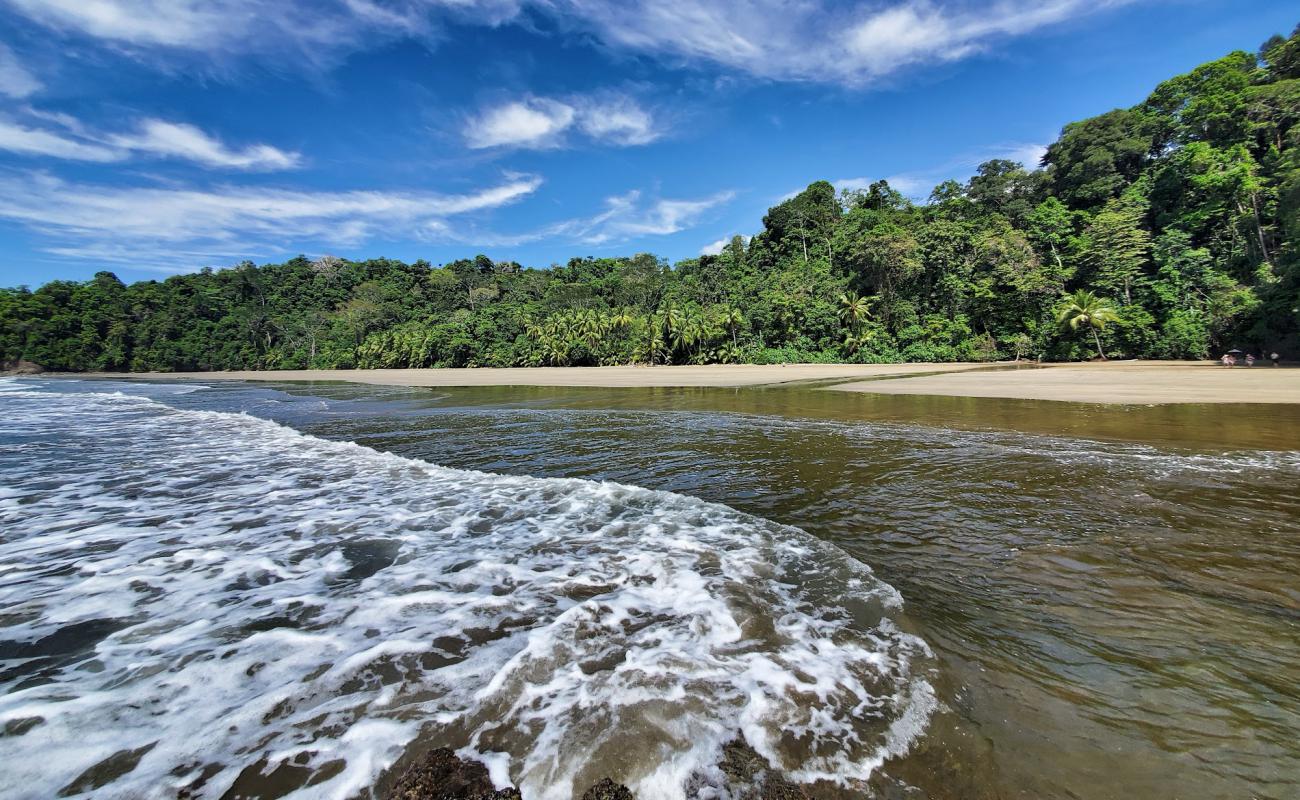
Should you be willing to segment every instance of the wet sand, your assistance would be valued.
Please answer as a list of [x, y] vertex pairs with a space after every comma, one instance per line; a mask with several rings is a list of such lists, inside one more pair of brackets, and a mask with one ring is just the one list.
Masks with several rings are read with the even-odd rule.
[[900, 395], [928, 395], [1123, 404], [1214, 403], [1300, 403], [1300, 369], [1274, 368], [1268, 364], [1229, 368], [1210, 362], [1116, 362], [1104, 363], [1045, 365], [1044, 369], [983, 371], [972, 373], [952, 373], [835, 385], [835, 390]]
[[1272, 367], [1266, 363], [1251, 367], [1224, 368], [1213, 362], [1125, 362], [1026, 365], [973, 363], [853, 365], [842, 364], [568, 367], [448, 369], [292, 370], [114, 374], [96, 374], [91, 377], [265, 381], [339, 381], [377, 385], [432, 387], [504, 386], [604, 387], [734, 387], [808, 383], [835, 383], [825, 389], [882, 394], [998, 398], [1117, 404], [1213, 403], [1300, 403], [1300, 369]]
[[735, 387], [813, 381], [868, 379], [881, 377], [908, 376], [989, 368], [990, 364], [968, 363], [911, 363], [873, 365], [831, 364], [655, 366], [483, 368], [461, 369], [292, 370], [188, 372], [164, 373], [100, 373], [92, 377], [264, 381], [341, 381], [378, 385], [448, 387], [489, 386], [567, 386], [613, 388], [628, 387]]

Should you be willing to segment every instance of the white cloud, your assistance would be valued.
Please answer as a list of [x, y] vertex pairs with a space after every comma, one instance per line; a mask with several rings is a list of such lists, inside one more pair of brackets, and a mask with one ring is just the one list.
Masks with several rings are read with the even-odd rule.
[[138, 131], [132, 134], [112, 136], [110, 140], [114, 146], [130, 151], [165, 157], [179, 158], [206, 166], [252, 170], [282, 170], [297, 167], [301, 159], [299, 154], [284, 151], [266, 144], [256, 144], [240, 150], [232, 149], [195, 126], [156, 119], [148, 119], [140, 123]]
[[[471, 193], [448, 195], [425, 192], [363, 191], [330, 192], [233, 186], [210, 189], [107, 186], [66, 182], [44, 174], [28, 174], [0, 178], [0, 216], [51, 237], [47, 250], [62, 255], [95, 253], [107, 260], [116, 253], [123, 262], [169, 258], [171, 253], [208, 254], [214, 259], [301, 250], [308, 241], [353, 246], [379, 234], [412, 235], [447, 217], [506, 205], [534, 193], [541, 184], [540, 177], [520, 175], [508, 176], [503, 183]], [[186, 266], [203, 266], [197, 260]]]
[[1047, 145], [1035, 143], [1020, 143], [997, 148], [993, 158], [1000, 158], [1020, 163], [1030, 170], [1038, 169], [1047, 150]]
[[481, 247], [513, 247], [540, 241], [557, 241], [593, 245], [607, 245], [635, 240], [643, 237], [673, 234], [692, 227], [706, 217], [708, 213], [730, 201], [735, 192], [726, 191], [698, 199], [643, 199], [641, 192], [635, 190], [606, 198], [603, 210], [591, 216], [567, 219], [528, 232], [508, 234], [477, 230], [462, 225], [452, 226], [437, 222], [428, 227], [428, 232], [438, 238]]
[[88, 130], [78, 119], [64, 115], [28, 110], [29, 117], [58, 125], [62, 130], [32, 127], [0, 118], [0, 150], [31, 156], [43, 156], [71, 160], [98, 162], [122, 161], [134, 155], [182, 159], [208, 167], [248, 170], [275, 170], [295, 168], [301, 160], [301, 155], [259, 143], [242, 149], [233, 149], [195, 126], [155, 119], [142, 120], [134, 133], [104, 135]]
[[[733, 236], [727, 236], [708, 244], [701, 248], [700, 255], [718, 255], [729, 245], [735, 237]], [[751, 235], [739, 234], [742, 241], [747, 244], [752, 240]]]
[[291, 47], [308, 63], [329, 62], [352, 49], [370, 47], [396, 36], [436, 37], [447, 17], [462, 23], [494, 26], [524, 19], [529, 12], [550, 15], [562, 29], [593, 36], [607, 47], [653, 55], [673, 62], [706, 63], [771, 79], [864, 85], [911, 65], [950, 62], [994, 47], [998, 41], [1138, 0], [888, 0], [866, 6], [827, 0], [647, 0], [632, 2], [601, 0], [282, 0], [271, 3], [255, 0], [5, 0], [29, 18], [57, 30], [72, 31], [139, 48], [159, 47], [216, 54], [251, 52], [276, 53]]
[[708, 62], [770, 79], [866, 84], [912, 64], [955, 61], [992, 46], [996, 41], [1136, 0], [904, 0], [864, 7], [823, 0], [793, 3], [781, 0], [663, 0], [630, 4], [591, 0], [551, 0], [543, 4], [565, 16], [571, 25], [593, 31], [607, 45], [695, 62]]
[[659, 138], [662, 133], [657, 129], [652, 115], [630, 98], [624, 97], [611, 97], [606, 99], [589, 101], [581, 106], [579, 124], [585, 134], [596, 140], [626, 146], [647, 144]]
[[726, 191], [695, 200], [658, 199], [647, 202], [642, 201], [641, 192], [635, 190], [625, 194], [606, 198], [606, 210], [590, 218], [567, 223], [567, 229], [578, 241], [588, 244], [600, 244], [638, 238], [648, 235], [668, 235], [692, 227], [707, 212], [730, 201], [734, 196], [734, 192]]
[[[933, 186], [925, 178], [917, 175], [903, 174], [896, 174], [883, 178], [891, 188], [909, 197], [927, 194]], [[866, 191], [869, 186], [881, 178], [858, 177], [831, 181], [835, 188], [841, 191]]]
[[30, 72], [13, 51], [0, 42], [0, 94], [13, 98], [20, 99], [25, 98], [39, 91], [42, 87], [42, 83]]
[[65, 159], [96, 162], [108, 162], [121, 160], [126, 155], [123, 151], [93, 143], [81, 141], [45, 130], [30, 128], [13, 122], [0, 119], [0, 150], [27, 156], [44, 156]]
[[57, 30], [75, 32], [121, 44], [142, 47], [162, 47], [211, 52], [239, 51], [275, 42], [304, 46], [323, 46], [350, 37], [347, 27], [362, 19], [374, 26], [393, 27], [398, 19], [381, 20], [377, 14], [366, 18], [363, 12], [373, 4], [346, 0], [313, 10], [311, 4], [295, 0], [267, 3], [256, 0], [5, 0], [13, 8], [33, 20]]
[[[964, 183], [973, 175], [977, 166], [985, 161], [1003, 159], [1020, 163], [1028, 170], [1038, 169], [1041, 158], [1046, 151], [1046, 145], [1034, 143], [1007, 143], [979, 148], [956, 156], [941, 164], [928, 168], [890, 175], [884, 178], [893, 189], [914, 200], [925, 200], [936, 186], [949, 178]], [[879, 177], [856, 177], [839, 179], [831, 182], [837, 189], [851, 191], [867, 189]], [[789, 199], [793, 194], [782, 199]]]
[[576, 127], [594, 141], [622, 146], [643, 145], [660, 137], [651, 114], [630, 97], [608, 93], [597, 97], [577, 97], [565, 99], [530, 97], [509, 102], [486, 109], [467, 123], [463, 132], [467, 144], [472, 148], [510, 147], [536, 149], [559, 147], [566, 144], [566, 134]]
[[486, 110], [466, 126], [464, 134], [467, 144], [473, 148], [486, 148], [504, 146], [540, 148], [557, 146], [560, 134], [572, 124], [576, 113], [573, 107], [564, 103], [544, 98], [530, 98], [525, 100], [511, 102]]
[[700, 255], [719, 255], [723, 250], [731, 241], [731, 237], [723, 237], [704, 246], [700, 251]]

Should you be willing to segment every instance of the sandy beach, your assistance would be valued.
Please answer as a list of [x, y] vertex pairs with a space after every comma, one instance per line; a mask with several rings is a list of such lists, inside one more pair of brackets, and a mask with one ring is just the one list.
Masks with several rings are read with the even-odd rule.
[[[555, 367], [443, 369], [293, 370], [154, 373], [133, 373], [131, 378], [272, 381], [342, 381], [379, 385], [447, 387], [468, 386], [564, 386], [609, 388], [630, 387], [736, 387], [813, 381], [865, 379], [900, 376], [917, 376], [939, 372], [947, 373], [989, 368], [988, 364], [911, 363], [874, 365], [832, 364], [657, 366]], [[100, 377], [124, 377], [115, 373], [96, 375]]]
[[1211, 362], [1114, 362], [1102, 363], [1044, 365], [1042, 369], [999, 370], [906, 377], [895, 380], [848, 383], [834, 386], [835, 390], [904, 395], [936, 395], [1119, 404], [1212, 403], [1300, 403], [1300, 369], [1264, 366], [1226, 368]]
[[378, 385], [445, 387], [467, 386], [674, 387], [737, 387], [843, 381], [822, 388], [829, 390], [885, 394], [958, 396], [1117, 404], [1214, 403], [1300, 403], [1300, 370], [1261, 365], [1228, 369], [1211, 362], [1128, 362], [1021, 365], [970, 363], [858, 365], [843, 364], [569, 367], [482, 369], [299, 370], [117, 374], [95, 374], [113, 378], [272, 381], [341, 381]]

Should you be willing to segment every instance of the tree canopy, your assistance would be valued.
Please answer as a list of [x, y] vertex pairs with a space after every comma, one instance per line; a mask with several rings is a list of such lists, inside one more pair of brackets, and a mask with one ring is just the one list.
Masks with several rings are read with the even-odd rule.
[[719, 253], [669, 264], [651, 254], [612, 258], [579, 258], [538, 270], [480, 255], [444, 265], [299, 257], [280, 264], [235, 266], [126, 285], [109, 271], [83, 282], [54, 281], [38, 288], [0, 289], [0, 359], [62, 370], [183, 370], [815, 361], [943, 361], [1031, 357], [1065, 359], [1105, 356], [1200, 358], [1230, 346], [1300, 353], [1300, 26], [1288, 37], [1274, 36], [1255, 53], [1235, 52], [1162, 83], [1139, 105], [1068, 124], [1038, 165], [989, 160], [965, 184], [945, 181], [920, 205], [880, 181], [863, 190], [840, 192], [823, 180], [769, 210], [753, 238], [735, 237]]

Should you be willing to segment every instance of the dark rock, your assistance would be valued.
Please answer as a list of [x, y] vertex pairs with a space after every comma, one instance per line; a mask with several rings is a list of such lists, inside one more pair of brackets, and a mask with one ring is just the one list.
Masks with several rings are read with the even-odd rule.
[[633, 795], [626, 786], [614, 782], [608, 778], [604, 778], [586, 791], [582, 796], [581, 800], [633, 800]]
[[723, 758], [719, 766], [728, 779], [728, 783], [733, 795], [741, 800], [812, 800], [813, 796], [802, 786], [790, 781], [777, 771], [758, 753], [742, 740], [736, 739], [723, 746]]
[[517, 789], [511, 788], [496, 790], [490, 779], [486, 767], [479, 762], [462, 760], [447, 748], [440, 748], [432, 751], [408, 768], [387, 796], [387, 800], [521, 800]]
[[3, 362], [1, 372], [5, 374], [22, 375], [29, 375], [40, 374], [46, 371], [45, 368], [37, 364], [23, 360]]

